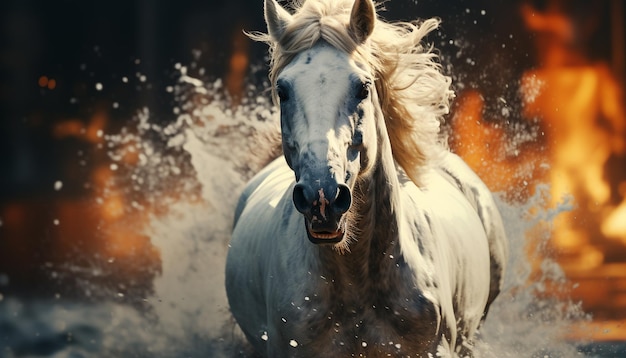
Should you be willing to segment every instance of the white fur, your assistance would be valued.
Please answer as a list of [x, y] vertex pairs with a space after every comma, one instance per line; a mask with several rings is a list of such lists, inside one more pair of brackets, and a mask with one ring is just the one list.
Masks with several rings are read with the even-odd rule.
[[[501, 219], [490, 193], [481, 181], [458, 157], [439, 148], [425, 151], [439, 154], [432, 164], [408, 170], [395, 164], [392, 141], [402, 136], [389, 136], [386, 114], [406, 111], [384, 111], [380, 104], [376, 85], [365, 99], [355, 99], [355, 84], [378, 80], [364, 57], [319, 41], [293, 55], [275, 76], [275, 82], [289, 89], [289, 98], [282, 103], [283, 141], [291, 142], [286, 154], [291, 166], [282, 158], [277, 159], [253, 178], [240, 200], [226, 266], [226, 287], [232, 313], [256, 351], [264, 357], [423, 356], [434, 355], [443, 349], [449, 354], [471, 354], [471, 345], [480, 323], [501, 287], [507, 246]], [[308, 241], [303, 215], [294, 209], [292, 198], [296, 173], [300, 183], [322, 182], [348, 186], [354, 197], [351, 207], [342, 219], [348, 223], [346, 237], [336, 245], [316, 245]], [[282, 33], [298, 19], [274, 9], [274, 0], [266, 0], [272, 3], [265, 15], [282, 17], [268, 19], [271, 34]], [[363, 135], [363, 144], [357, 156], [350, 144], [354, 141], [357, 124]], [[329, 0], [309, 1], [310, 6], [332, 6]], [[407, 172], [420, 173], [419, 185]], [[430, 122], [441, 108], [431, 108]], [[432, 79], [430, 69], [420, 68]], [[428, 146], [436, 146], [436, 140], [429, 140]]]
[[[301, 215], [294, 210], [290, 194], [294, 184], [293, 175], [283, 158], [279, 158], [258, 175], [265, 178], [248, 199], [234, 231], [228, 258], [227, 275], [227, 287], [232, 310], [248, 338], [258, 352], [267, 357], [316, 356], [340, 356], [343, 347], [351, 347], [356, 352], [364, 351], [368, 356], [377, 356], [374, 351], [365, 350], [362, 341], [372, 348], [391, 341], [410, 347], [405, 341], [412, 337], [399, 337], [384, 318], [359, 338], [352, 337], [350, 330], [343, 327], [357, 325], [366, 317], [371, 317], [377, 309], [385, 311], [385, 307], [372, 308], [353, 319], [333, 321], [331, 331], [310, 332], [307, 320], [314, 310], [322, 313], [321, 320], [332, 319], [331, 303], [322, 298], [335, 277], [323, 277], [320, 259], [323, 249], [310, 243], [303, 228]], [[427, 187], [421, 191], [401, 172], [399, 178], [402, 219], [399, 232], [400, 245], [390, 252], [380, 253], [390, 258], [403, 258], [406, 262], [405, 272], [389, 271], [389, 280], [396, 281], [388, 293], [390, 297], [397, 297], [399, 307], [409, 310], [399, 314], [411, 315], [410, 308], [402, 306], [404, 298], [413, 295], [423, 295], [438, 308], [436, 327], [429, 332], [432, 340], [454, 351], [458, 333], [471, 338], [476, 332], [487, 303], [490, 281], [488, 240], [483, 227], [486, 218], [501, 231], [500, 217], [479, 217], [466, 197], [435, 169], [427, 174]], [[478, 203], [496, 209], [488, 192], [480, 189]], [[361, 296], [363, 304], [369, 302], [365, 292], [359, 289], [360, 282], [351, 282], [354, 295]], [[448, 168], [464, 174], [469, 174], [468, 168], [448, 164]], [[407, 354], [425, 353], [401, 350], [391, 352]], [[456, 163], [455, 157], [451, 154], [448, 163]], [[289, 343], [293, 340], [299, 343], [294, 349]], [[405, 277], [405, 281], [397, 282], [397, 277]], [[503, 233], [498, 231], [499, 238], [504, 239]], [[344, 307], [349, 311], [356, 307]], [[280, 198], [277, 205], [271, 204]], [[385, 312], [392, 317], [394, 312]], [[333, 255], [341, 256], [329, 249]], [[268, 339], [262, 340], [265, 333]]]

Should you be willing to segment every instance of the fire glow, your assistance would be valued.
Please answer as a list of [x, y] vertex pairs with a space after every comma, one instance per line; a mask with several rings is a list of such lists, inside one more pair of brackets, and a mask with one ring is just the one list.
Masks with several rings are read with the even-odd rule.
[[626, 293], [610, 289], [615, 282], [626, 282], [626, 264], [622, 262], [626, 249], [626, 176], [622, 165], [626, 150], [626, 124], [623, 87], [615, 75], [621, 68], [611, 68], [609, 63], [589, 59], [582, 49], [591, 27], [568, 15], [567, 6], [558, 1], [548, 1], [546, 7], [540, 11], [528, 4], [522, 5], [521, 14], [527, 30], [532, 33], [538, 56], [538, 66], [523, 73], [519, 81], [522, 118], [535, 130], [527, 130], [524, 139], [518, 131], [508, 130], [505, 112], [501, 118], [483, 118], [485, 100], [478, 90], [467, 91], [460, 95], [453, 121], [453, 147], [484, 180], [493, 191], [504, 193], [508, 198], [522, 200], [533, 194], [538, 184], [549, 184], [548, 210], [565, 205], [571, 205], [572, 210], [558, 214], [554, 217], [550, 245], [557, 259], [568, 275], [577, 284], [574, 295], [582, 300], [585, 307], [592, 310], [603, 309], [615, 312], [626, 309]]

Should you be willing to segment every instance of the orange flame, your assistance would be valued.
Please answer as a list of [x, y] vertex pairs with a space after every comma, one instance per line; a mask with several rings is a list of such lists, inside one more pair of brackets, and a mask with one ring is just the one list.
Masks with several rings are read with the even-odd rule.
[[[608, 178], [606, 168], [612, 158], [624, 158], [626, 150], [626, 122], [621, 85], [614, 77], [606, 62], [594, 63], [585, 56], [583, 41], [590, 36], [582, 30], [591, 31], [592, 27], [575, 23], [564, 8], [564, 1], [548, 1], [546, 11], [540, 11], [527, 4], [522, 5], [521, 14], [527, 29], [534, 33], [539, 56], [539, 66], [523, 74], [520, 83], [524, 118], [531, 120], [538, 119], [546, 140], [544, 145], [531, 144], [520, 148], [515, 155], [499, 155], [512, 138], [498, 125], [485, 122], [482, 117], [484, 103], [480, 93], [473, 91], [461, 94], [454, 118], [454, 148], [483, 179], [493, 191], [509, 191], [527, 183], [530, 188], [546, 180], [550, 185], [550, 206], [556, 206], [568, 196], [573, 197], [574, 210], [558, 215], [554, 221], [551, 245], [556, 249], [557, 257], [567, 274], [576, 276], [582, 282], [575, 292], [583, 301], [587, 308], [597, 308], [609, 305], [610, 291], [598, 298], [597, 282], [591, 279], [614, 265], [620, 265], [622, 274], [615, 277], [626, 282], [626, 263], [609, 263], [607, 258], [613, 249], [626, 250], [626, 177]], [[596, 17], [591, 13], [585, 25], [592, 24]], [[536, 169], [544, 166], [548, 173]]]

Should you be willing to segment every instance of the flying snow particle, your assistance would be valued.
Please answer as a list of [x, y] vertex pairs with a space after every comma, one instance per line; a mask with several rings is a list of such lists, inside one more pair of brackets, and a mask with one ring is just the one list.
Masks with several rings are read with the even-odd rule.
[[297, 341], [292, 339], [292, 341], [291, 339], [289, 343], [290, 345], [290, 346], [294, 347], [294, 348], [298, 346], [298, 342]]
[[58, 191], [63, 187], [63, 183], [62, 182], [57, 180], [57, 182], [56, 180], [54, 184], [54, 188], [57, 192]]

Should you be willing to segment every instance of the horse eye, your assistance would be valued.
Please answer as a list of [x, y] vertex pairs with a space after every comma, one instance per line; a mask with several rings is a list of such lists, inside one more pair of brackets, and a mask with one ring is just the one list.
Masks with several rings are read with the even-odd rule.
[[366, 99], [369, 95], [370, 91], [370, 87], [369, 83], [363, 83], [359, 85], [359, 86], [356, 98], [360, 99], [361, 100]]
[[278, 96], [281, 102], [283, 102], [289, 100], [289, 96], [287, 92], [280, 86], [278, 86], [276, 90]]

